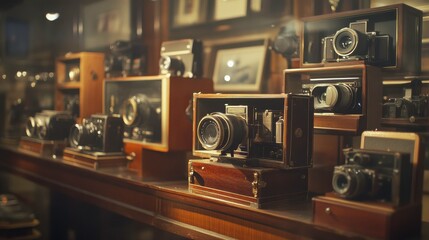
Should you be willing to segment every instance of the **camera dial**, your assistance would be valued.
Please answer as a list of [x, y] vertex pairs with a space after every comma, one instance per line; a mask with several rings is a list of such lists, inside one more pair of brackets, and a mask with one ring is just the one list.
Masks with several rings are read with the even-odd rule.
[[358, 56], [367, 55], [368, 49], [368, 35], [358, 31], [351, 28], [346, 27], [338, 30], [334, 36], [333, 42], [333, 46], [334, 50], [338, 55], [343, 57], [352, 56]]
[[210, 150], [219, 150], [223, 152], [231, 152], [238, 148], [238, 147], [243, 140], [247, 138], [247, 124], [245, 119], [237, 115], [231, 114], [220, 113], [216, 112], [205, 116], [200, 121], [197, 128], [197, 137], [203, 148]]

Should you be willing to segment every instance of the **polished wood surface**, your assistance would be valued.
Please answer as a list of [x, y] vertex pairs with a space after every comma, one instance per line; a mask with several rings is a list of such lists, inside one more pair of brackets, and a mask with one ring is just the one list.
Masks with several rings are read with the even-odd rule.
[[[118, 168], [97, 170], [70, 165], [59, 159], [41, 157], [36, 154], [22, 152], [13, 146], [0, 146], [1, 159], [0, 164], [2, 170], [11, 172], [65, 193], [80, 200], [95, 204], [110, 211], [115, 212], [139, 222], [149, 224], [163, 230], [193, 239], [229, 239], [233, 238], [246, 239], [283, 239], [287, 238], [300, 239], [310, 238], [319, 239], [346, 239], [357, 235], [337, 231], [313, 225], [312, 218], [312, 209], [310, 200], [292, 204], [285, 203], [275, 207], [263, 210], [251, 208], [208, 197], [189, 193], [186, 179], [179, 181], [167, 181], [159, 182], [142, 180], [137, 174], [125, 168]], [[429, 237], [425, 230], [421, 238]]]

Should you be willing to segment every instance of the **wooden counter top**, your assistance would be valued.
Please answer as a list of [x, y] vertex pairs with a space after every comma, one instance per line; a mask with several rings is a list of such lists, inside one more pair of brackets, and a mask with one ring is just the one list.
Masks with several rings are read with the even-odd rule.
[[[37, 182], [81, 200], [91, 203], [139, 222], [151, 225], [162, 230], [194, 239], [228, 239], [232, 238], [247, 239], [282, 239], [289, 238], [344, 239], [357, 236], [332, 231], [312, 224], [312, 211], [311, 200], [299, 203], [286, 203], [267, 209], [256, 209], [211, 198], [194, 194], [188, 191], [187, 181], [154, 182], [142, 181], [136, 173], [124, 168], [104, 169], [98, 170], [76, 166], [58, 159], [42, 157], [32, 153], [24, 152], [14, 146], [0, 145], [0, 152], [1, 156], [0, 167], [5, 170]], [[429, 223], [424, 223], [422, 238], [429, 237]]]

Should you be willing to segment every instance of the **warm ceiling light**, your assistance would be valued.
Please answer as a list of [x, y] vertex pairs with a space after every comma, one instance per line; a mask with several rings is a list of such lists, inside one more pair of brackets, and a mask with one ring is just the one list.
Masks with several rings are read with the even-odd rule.
[[59, 17], [59, 13], [47, 13], [46, 15], [46, 19], [49, 21], [54, 21], [58, 19]]

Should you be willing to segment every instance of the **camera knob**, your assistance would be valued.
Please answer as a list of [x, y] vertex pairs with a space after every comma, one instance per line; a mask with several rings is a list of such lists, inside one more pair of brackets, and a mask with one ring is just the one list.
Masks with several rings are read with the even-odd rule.
[[335, 86], [329, 86], [326, 88], [325, 97], [325, 102], [328, 106], [329, 107], [334, 107], [336, 104], [338, 100], [338, 92]]

